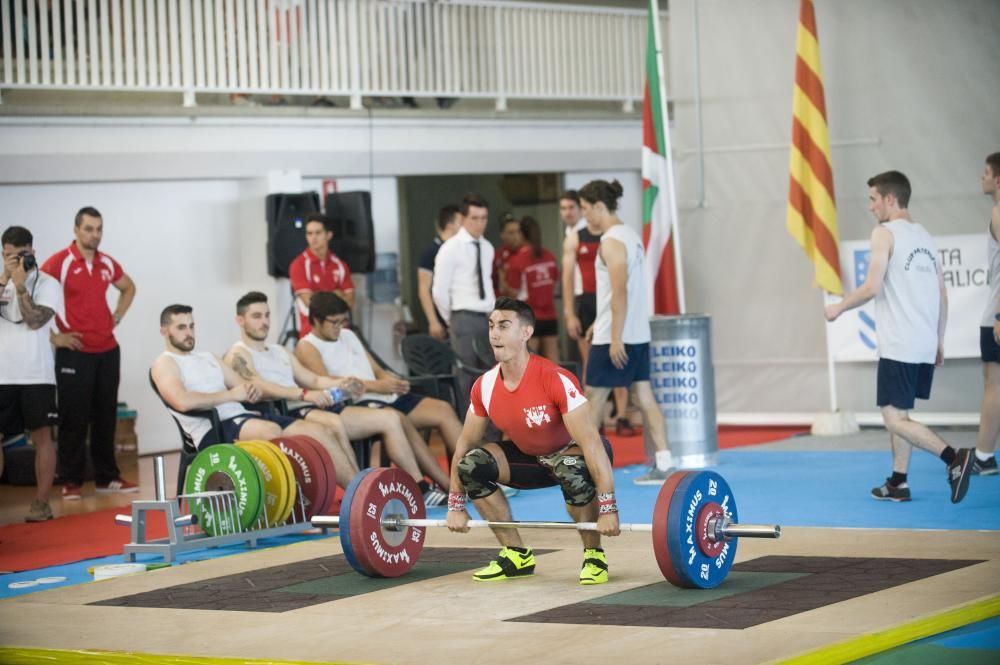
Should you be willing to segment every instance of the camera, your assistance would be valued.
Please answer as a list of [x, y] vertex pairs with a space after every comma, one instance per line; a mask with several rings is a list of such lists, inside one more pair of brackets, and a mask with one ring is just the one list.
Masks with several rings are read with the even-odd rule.
[[37, 267], [37, 261], [33, 254], [27, 251], [21, 251], [18, 255], [21, 260], [23, 270], [27, 272]]

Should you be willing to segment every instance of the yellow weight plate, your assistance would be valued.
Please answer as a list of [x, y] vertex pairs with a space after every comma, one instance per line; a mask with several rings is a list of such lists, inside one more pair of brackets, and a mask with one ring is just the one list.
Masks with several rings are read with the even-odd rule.
[[266, 440], [258, 440], [253, 443], [261, 453], [270, 457], [281, 471], [282, 481], [281, 510], [276, 514], [278, 522], [272, 522], [272, 525], [279, 525], [285, 522], [291, 510], [294, 493], [294, 473], [290, 474], [286, 468], [287, 459], [277, 446]]
[[287, 482], [288, 490], [286, 506], [281, 516], [281, 524], [287, 521], [294, 509], [297, 499], [297, 490], [296, 481], [293, 468], [290, 461], [277, 445], [270, 441], [262, 440], [261, 444], [270, 451], [279, 462], [284, 471]]
[[251, 456], [261, 472], [264, 487], [263, 498], [264, 512], [269, 524], [273, 526], [278, 524], [278, 520], [285, 508], [286, 497], [288, 492], [286, 479], [282, 468], [279, 462], [273, 458], [269, 450], [261, 446], [259, 441], [237, 441], [236, 446]]
[[283, 524], [291, 513], [294, 505], [295, 493], [295, 477], [290, 463], [287, 457], [278, 446], [267, 440], [257, 440], [253, 442], [262, 454], [271, 456], [283, 471], [285, 482], [285, 492], [282, 497], [282, 509], [278, 514], [278, 524]]

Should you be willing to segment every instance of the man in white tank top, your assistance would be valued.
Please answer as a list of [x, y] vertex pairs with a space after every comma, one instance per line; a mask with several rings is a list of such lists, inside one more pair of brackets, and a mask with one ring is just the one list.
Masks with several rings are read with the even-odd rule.
[[[614, 387], [627, 387], [641, 411], [644, 425], [655, 448], [655, 463], [647, 473], [635, 479], [635, 484], [663, 484], [670, 472], [673, 460], [667, 445], [665, 420], [651, 389], [649, 351], [651, 336], [643, 263], [644, 251], [641, 238], [616, 216], [617, 200], [623, 194], [620, 183], [596, 180], [588, 183], [579, 192], [582, 210], [586, 219], [600, 227], [602, 235], [595, 266], [597, 289], [597, 318], [588, 334], [592, 341], [585, 379], [587, 398], [593, 405], [603, 405]], [[595, 424], [599, 428], [603, 420], [602, 409], [596, 408], [591, 411]]]
[[290, 414], [326, 428], [334, 434], [334, 445], [331, 450], [339, 482], [344, 481], [344, 487], [359, 470], [350, 441], [376, 435], [385, 442], [389, 459], [419, 482], [423, 479], [403, 427], [400, 414], [390, 409], [375, 409], [349, 405], [344, 401], [334, 404], [327, 390], [337, 387], [343, 391], [345, 398], [355, 399], [363, 393], [363, 385], [359, 380], [351, 378], [337, 380], [312, 372], [282, 346], [265, 342], [270, 328], [270, 312], [266, 294], [251, 291], [239, 299], [236, 308], [236, 323], [240, 327], [241, 337], [225, 355], [224, 362], [245, 380], [254, 382], [261, 390], [265, 399], [283, 399], [289, 401]]
[[980, 343], [984, 380], [984, 393], [981, 406], [974, 472], [980, 475], [997, 475], [998, 469], [994, 453], [1000, 433], [1000, 151], [987, 156], [982, 181], [982, 191], [991, 197], [994, 204], [987, 232], [987, 255], [989, 296], [984, 308], [980, 331]]
[[283, 435], [302, 435], [311, 437], [330, 447], [330, 433], [320, 425], [281, 415], [265, 415], [245, 409], [240, 402], [258, 402], [264, 397], [256, 381], [247, 381], [209, 352], [195, 352], [195, 328], [191, 307], [184, 305], [170, 305], [161, 312], [161, 334], [164, 338], [166, 350], [153, 363], [151, 372], [153, 381], [159, 393], [196, 446], [218, 442], [205, 440], [211, 427], [205, 419], [186, 415], [189, 411], [216, 409], [221, 422], [223, 443], [244, 440], [270, 440]]
[[309, 315], [313, 330], [297, 344], [295, 354], [304, 367], [321, 376], [336, 378], [351, 377], [362, 382], [365, 391], [357, 401], [358, 406], [394, 411], [402, 414], [402, 423], [414, 455], [420, 468], [438, 487], [447, 492], [449, 485], [448, 477], [417, 429], [437, 428], [449, 455], [454, 451], [462, 427], [451, 405], [443, 401], [411, 392], [409, 382], [383, 369], [373, 360], [356, 334], [343, 326], [348, 322], [349, 309], [344, 301], [332, 293], [315, 294], [311, 302]]
[[961, 501], [967, 491], [973, 458], [972, 449], [954, 449], [926, 426], [908, 418], [916, 398], [929, 399], [934, 367], [942, 365], [944, 357], [943, 345], [947, 316], [947, 296], [933, 238], [921, 225], [911, 220], [907, 208], [912, 187], [905, 175], [895, 170], [874, 176], [868, 181], [870, 209], [877, 223], [872, 235], [868, 274], [864, 283], [840, 302], [827, 306], [825, 314], [828, 321], [833, 321], [842, 313], [875, 299], [878, 342], [877, 402], [890, 435], [893, 458], [893, 472], [883, 485], [873, 488], [871, 494], [875, 499], [902, 502], [911, 499], [907, 476], [912, 445], [938, 455], [947, 466], [952, 504]]

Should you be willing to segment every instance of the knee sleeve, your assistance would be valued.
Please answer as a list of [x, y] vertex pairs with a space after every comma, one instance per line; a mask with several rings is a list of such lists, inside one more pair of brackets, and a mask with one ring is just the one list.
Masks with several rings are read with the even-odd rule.
[[558, 462], [551, 468], [551, 472], [560, 484], [565, 501], [569, 505], [579, 507], [591, 503], [596, 495], [596, 487], [582, 456], [574, 455], [567, 455], [560, 458]]
[[459, 477], [470, 499], [481, 499], [489, 496], [497, 490], [498, 467], [495, 459], [489, 452], [481, 448], [474, 448], [464, 455], [458, 465]]

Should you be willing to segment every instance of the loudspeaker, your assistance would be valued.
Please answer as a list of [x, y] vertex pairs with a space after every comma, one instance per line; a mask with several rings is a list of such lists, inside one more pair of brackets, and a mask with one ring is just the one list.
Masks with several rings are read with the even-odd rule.
[[325, 201], [325, 212], [330, 229], [334, 234], [331, 244], [332, 251], [347, 264], [352, 273], [372, 273], [375, 268], [375, 242], [371, 209], [371, 200], [370, 193], [365, 191], [329, 193]]
[[313, 191], [312, 192], [292, 193], [271, 194], [266, 197], [266, 215], [268, 230], [267, 252], [268, 262], [268, 273], [274, 277], [287, 277], [290, 263], [305, 250], [307, 245], [305, 237], [304, 218], [311, 213], [319, 212], [319, 195]]

